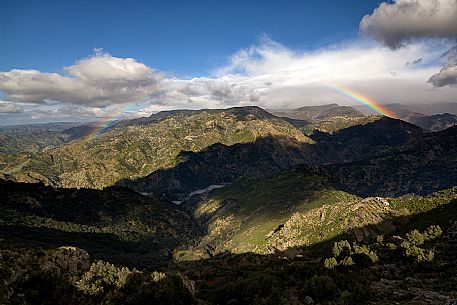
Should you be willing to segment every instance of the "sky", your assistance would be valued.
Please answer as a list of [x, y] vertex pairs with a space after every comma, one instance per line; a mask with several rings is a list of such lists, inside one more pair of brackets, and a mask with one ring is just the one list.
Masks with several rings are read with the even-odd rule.
[[45, 1], [2, 0], [0, 7], [0, 126], [33, 122], [72, 121], [91, 121], [143, 116], [162, 110], [176, 109], [224, 108], [233, 106], [256, 105], [270, 110], [331, 103], [354, 105], [358, 102], [341, 93], [341, 88], [348, 88], [380, 104], [393, 103], [422, 103], [457, 102], [457, 0], [399, 0], [386, 2], [362, 0], [316, 1]]

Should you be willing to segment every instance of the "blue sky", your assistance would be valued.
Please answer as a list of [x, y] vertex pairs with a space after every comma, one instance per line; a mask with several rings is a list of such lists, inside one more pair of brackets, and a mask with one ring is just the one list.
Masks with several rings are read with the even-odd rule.
[[58, 121], [91, 121], [146, 116], [161, 110], [215, 108], [254, 105], [269, 109], [280, 109], [334, 103], [357, 106], [357, 100], [340, 93], [343, 86], [380, 104], [397, 103], [419, 103], [428, 104], [457, 101], [457, 0], [392, 0], [387, 2], [363, 0], [313, 1], [45, 1], [2, 0], [0, 6], [0, 125]]
[[0, 70], [35, 68], [41, 71], [56, 71], [91, 53], [94, 48], [103, 48], [114, 56], [132, 57], [156, 69], [184, 77], [203, 75], [213, 68], [225, 62], [229, 55], [257, 41], [264, 34], [290, 47], [310, 49], [346, 39], [357, 37], [360, 16], [371, 13], [379, 1], [357, 0], [322, 1], [139, 1], [41, 1], [5, 0], [0, 2], [0, 37], [2, 41], [0, 51]]

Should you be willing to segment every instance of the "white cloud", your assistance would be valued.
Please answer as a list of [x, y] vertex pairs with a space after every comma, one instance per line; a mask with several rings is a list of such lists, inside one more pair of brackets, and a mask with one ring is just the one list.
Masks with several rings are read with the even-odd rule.
[[[151, 99], [151, 103], [156, 104], [160, 103], [162, 108], [167, 105], [177, 108], [196, 108], [207, 107], [211, 108], [253, 104], [268, 108], [296, 107], [334, 102], [345, 104], [354, 104], [354, 102], [340, 95], [336, 89], [338, 83], [357, 89], [381, 103], [397, 102], [408, 103], [425, 103], [455, 101], [455, 91], [446, 88], [436, 91], [427, 82], [430, 76], [439, 69], [441, 54], [449, 48], [450, 44], [428, 43], [419, 43], [411, 44], [404, 48], [393, 50], [374, 44], [357, 41], [312, 51], [292, 50], [274, 41], [264, 39], [262, 43], [240, 51], [233, 55], [228, 65], [217, 69], [212, 77], [201, 77], [188, 80], [176, 79], [167, 79], [163, 82], [161, 93]], [[408, 63], [422, 57], [420, 62], [414, 65]], [[147, 109], [158, 109], [154, 105]]]
[[94, 56], [78, 61], [74, 65], [64, 68], [65, 74], [51, 73], [45, 73], [35, 70], [20, 70], [16, 69], [6, 72], [0, 72], [0, 89], [6, 95], [2, 98], [9, 101], [28, 103], [44, 103], [50, 101], [95, 107], [134, 102], [142, 99], [156, 91], [159, 82], [162, 76], [143, 64], [131, 58], [117, 58], [105, 53], [97, 52]]
[[362, 32], [384, 43], [392, 48], [397, 48], [416, 39], [429, 38], [448, 38], [452, 39], [457, 38], [457, 0], [397, 0], [393, 3], [382, 3], [374, 11], [371, 15], [364, 16], [360, 23], [360, 28]]

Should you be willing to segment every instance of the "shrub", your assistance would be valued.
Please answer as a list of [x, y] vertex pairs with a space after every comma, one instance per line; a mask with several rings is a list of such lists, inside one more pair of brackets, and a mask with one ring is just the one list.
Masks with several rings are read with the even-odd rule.
[[360, 260], [364, 261], [369, 260], [365, 264], [375, 263], [379, 261], [379, 259], [378, 255], [367, 246], [365, 245], [360, 246], [355, 244], [354, 243], [353, 250], [353, 254], [356, 254], [359, 259]]
[[425, 237], [417, 230], [412, 230], [411, 232], [406, 234], [407, 241], [412, 244], [415, 245], [422, 245], [425, 241]]
[[400, 245], [401, 248], [404, 249], [404, 256], [413, 258], [415, 262], [431, 262], [434, 258], [434, 251], [429, 249], [425, 249], [418, 246], [423, 244], [427, 241], [433, 240], [442, 235], [442, 229], [438, 226], [433, 225], [429, 227], [424, 233], [420, 233], [418, 230], [414, 230], [406, 234], [407, 239], [403, 241]]
[[442, 230], [439, 225], [433, 225], [429, 227], [428, 227], [424, 234], [427, 240], [433, 240], [442, 235]]
[[331, 269], [335, 268], [338, 264], [337, 260], [335, 260], [337, 259], [333, 257], [331, 258], [326, 258], [324, 262], [324, 266], [329, 269]]
[[343, 255], [349, 255], [351, 252], [351, 247], [350, 243], [346, 240], [342, 240], [334, 243], [332, 251], [335, 258], [337, 258]]
[[308, 288], [311, 295], [317, 298], [333, 298], [337, 293], [337, 287], [334, 281], [330, 276], [324, 275], [314, 275], [310, 280], [308, 284]]
[[349, 256], [345, 257], [340, 263], [343, 267], [344, 266], [348, 267], [354, 265], [354, 262], [351, 256]]
[[366, 245], [358, 245], [355, 243], [351, 246], [347, 240], [342, 240], [344, 241], [335, 242], [332, 250], [334, 257], [325, 259], [324, 266], [329, 269], [335, 268], [337, 266], [346, 266], [346, 267], [354, 265], [356, 262], [367, 266], [374, 263], [378, 262], [379, 258], [377, 254], [373, 251]]
[[134, 269], [132, 271], [126, 267], [119, 268], [110, 263], [101, 261], [97, 261], [91, 265], [90, 269], [85, 273], [81, 279], [75, 283], [76, 287], [83, 292], [90, 295], [95, 295], [100, 294], [107, 291], [116, 289], [121, 288], [127, 283], [128, 279], [133, 273], [137, 273], [138, 271]]

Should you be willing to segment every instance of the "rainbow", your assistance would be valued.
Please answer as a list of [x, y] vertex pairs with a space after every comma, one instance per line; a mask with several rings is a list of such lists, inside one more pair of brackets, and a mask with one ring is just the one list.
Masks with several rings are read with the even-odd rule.
[[114, 110], [110, 113], [109, 113], [98, 121], [93, 124], [91, 124], [91, 127], [83, 138], [83, 140], [90, 140], [95, 138], [99, 136], [121, 119], [122, 115], [122, 114], [132, 105], [128, 104], [127, 105], [118, 110]]
[[379, 114], [390, 117], [395, 118], [396, 118], [396, 114], [392, 111], [386, 107], [377, 103], [370, 98], [362, 94], [355, 91], [355, 90], [351, 89], [339, 84], [336, 85], [332, 87], [341, 94], [352, 99], [353, 100], [361, 104], [366, 106], [374, 111]]

